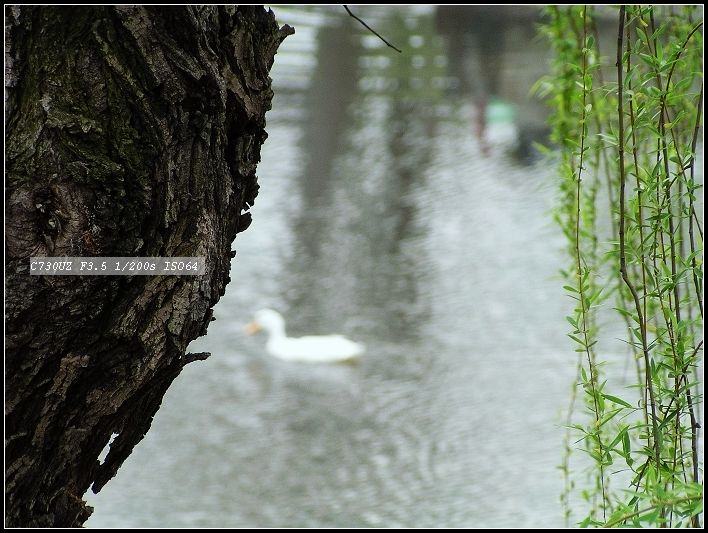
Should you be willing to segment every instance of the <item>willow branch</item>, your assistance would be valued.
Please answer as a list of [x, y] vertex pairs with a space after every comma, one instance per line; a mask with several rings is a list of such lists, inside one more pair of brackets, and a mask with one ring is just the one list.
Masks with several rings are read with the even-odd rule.
[[625, 223], [626, 213], [625, 199], [626, 173], [624, 155], [624, 142], [623, 75], [622, 62], [625, 16], [625, 5], [620, 7], [619, 24], [619, 29], [617, 41], [617, 58], [618, 100], [618, 133], [619, 143], [618, 147], [619, 155], [620, 190], [619, 198], [620, 204], [619, 222], [620, 272], [623, 279], [633, 297], [640, 326], [640, 334], [650, 400], [650, 406], [652, 415], [653, 443], [655, 464], [658, 469], [660, 454], [659, 431], [657, 419], [655, 395], [651, 373], [651, 366], [647, 338], [647, 329], [639, 296], [635, 287], [629, 278], [626, 263]]

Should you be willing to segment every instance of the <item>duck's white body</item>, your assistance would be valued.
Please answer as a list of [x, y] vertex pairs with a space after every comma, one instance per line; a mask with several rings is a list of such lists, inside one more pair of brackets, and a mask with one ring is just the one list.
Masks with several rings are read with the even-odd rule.
[[341, 335], [309, 336], [294, 338], [287, 337], [285, 330], [285, 322], [282, 316], [274, 310], [265, 309], [256, 313], [254, 319], [248, 327], [249, 332], [254, 333], [262, 329], [266, 331], [269, 336], [266, 347], [269, 354], [282, 360], [311, 363], [336, 363], [350, 361], [360, 356], [364, 351], [364, 346]]

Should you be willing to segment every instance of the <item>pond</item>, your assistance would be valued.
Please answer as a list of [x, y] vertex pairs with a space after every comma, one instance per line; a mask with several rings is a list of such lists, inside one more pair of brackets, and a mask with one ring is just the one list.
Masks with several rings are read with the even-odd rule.
[[[292, 24], [298, 32], [283, 43], [272, 72], [275, 95], [258, 172], [261, 187], [250, 228], [236, 239], [230, 286], [217, 307], [208, 335], [192, 344], [191, 351], [211, 351], [211, 359], [189, 365], [169, 390], [148, 434], [103, 492], [88, 499], [95, 508], [89, 527], [555, 527], [564, 525], [560, 507], [563, 418], [574, 374], [575, 360], [564, 317], [571, 307], [557, 271], [566, 264], [563, 238], [550, 217], [555, 191], [551, 164], [533, 158], [532, 141], [543, 141], [544, 106], [529, 96], [531, 84], [544, 73], [548, 51], [534, 35], [535, 11], [524, 8], [426, 7], [369, 7], [351, 8], [404, 53], [392, 51], [338, 7], [274, 8], [280, 22]], [[367, 345], [359, 365], [302, 365], [268, 357], [263, 337], [248, 337], [242, 329], [256, 310], [272, 306], [286, 316], [289, 335], [340, 333]]]

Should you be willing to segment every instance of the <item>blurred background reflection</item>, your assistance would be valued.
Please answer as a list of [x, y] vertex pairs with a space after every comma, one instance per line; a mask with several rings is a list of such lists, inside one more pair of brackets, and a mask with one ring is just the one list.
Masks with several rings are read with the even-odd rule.
[[[563, 320], [569, 306], [556, 271], [565, 264], [563, 241], [548, 215], [553, 202], [552, 164], [538, 162], [532, 143], [545, 141], [545, 106], [530, 96], [531, 85], [545, 73], [548, 50], [534, 34], [539, 9], [515, 6], [357, 7], [352, 9], [405, 53], [392, 51], [338, 7], [289, 7], [274, 8], [279, 21], [297, 28], [281, 47], [272, 72], [275, 94], [259, 171], [261, 190], [253, 210], [254, 224], [236, 239], [230, 286], [218, 306], [208, 336], [193, 343], [192, 350], [213, 352], [208, 362], [191, 364], [171, 387], [147, 437], [101, 494], [89, 499], [96, 509], [88, 526], [365, 527], [562, 526], [560, 462], [563, 435], [561, 412], [566, 405], [575, 363]], [[257, 309], [275, 307], [286, 317], [290, 335], [340, 333], [367, 344], [367, 352], [357, 366], [310, 366], [284, 362], [265, 356], [264, 338], [247, 338], [242, 328]]]

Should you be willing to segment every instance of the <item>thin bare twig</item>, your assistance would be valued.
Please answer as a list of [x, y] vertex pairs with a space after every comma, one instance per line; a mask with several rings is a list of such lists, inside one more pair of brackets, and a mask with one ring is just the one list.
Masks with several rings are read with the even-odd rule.
[[389, 47], [395, 50], [400, 53], [403, 53], [400, 49], [390, 43], [383, 37], [360, 18], [353, 14], [350, 10], [347, 5], [343, 5], [344, 9], [346, 10], [348, 14], [359, 22], [367, 29], [376, 36], [382, 41]]

